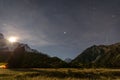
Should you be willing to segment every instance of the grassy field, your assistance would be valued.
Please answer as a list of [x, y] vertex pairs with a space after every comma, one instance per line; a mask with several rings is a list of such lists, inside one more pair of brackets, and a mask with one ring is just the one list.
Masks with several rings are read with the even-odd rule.
[[46, 68], [47, 69], [43, 68], [45, 69], [39, 68], [41, 69], [37, 68], [33, 68], [31, 69], [0, 69], [0, 80], [120, 80], [120, 69], [75, 69], [69, 68], [65, 69], [65, 68], [56, 69], [48, 68], [50, 69]]

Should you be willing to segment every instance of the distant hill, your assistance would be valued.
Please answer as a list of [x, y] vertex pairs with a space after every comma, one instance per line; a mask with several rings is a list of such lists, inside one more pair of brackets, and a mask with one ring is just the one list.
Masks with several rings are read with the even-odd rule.
[[98, 45], [100, 46], [95, 45], [88, 48], [79, 55], [73, 60], [72, 60], [71, 64], [76, 65], [79, 67], [107, 67], [120, 68], [120, 43], [115, 43], [117, 44], [107, 45]]

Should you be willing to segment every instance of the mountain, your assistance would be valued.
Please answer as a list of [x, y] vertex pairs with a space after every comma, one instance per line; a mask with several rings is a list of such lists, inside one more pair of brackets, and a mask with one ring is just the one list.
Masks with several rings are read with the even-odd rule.
[[1, 32], [0, 35], [0, 51], [8, 52], [12, 52], [13, 51], [19, 46], [22, 46], [20, 47], [24, 46], [25, 47], [25, 51], [30, 52], [38, 52], [38, 51], [30, 48], [27, 44], [19, 43], [20, 42], [11, 43], [6, 39], [5, 38], [3, 34]]
[[73, 60], [70, 58], [66, 58], [64, 61], [68, 63], [69, 63]]
[[1, 32], [0, 34], [0, 62], [6, 62], [9, 58], [11, 54], [18, 46], [21, 47], [23, 46], [24, 47], [26, 52], [29, 52], [38, 53], [38, 51], [30, 48], [27, 44], [19, 43], [20, 42], [11, 43], [6, 39], [5, 38], [3, 34]]
[[73, 60], [72, 59], [71, 64], [78, 65], [76, 66], [83, 67], [108, 67], [119, 68], [120, 66], [120, 43], [115, 43], [117, 44], [107, 45], [97, 45], [99, 46], [95, 45], [90, 47], [85, 50]]
[[13, 43], [12, 44], [7, 41], [4, 37], [4, 36], [1, 32], [0, 34], [0, 62], [6, 62], [7, 64], [6, 66], [9, 68], [52, 68], [67, 67], [68, 65], [68, 64], [57, 57], [51, 57], [41, 52], [36, 51], [38, 50], [32, 49], [26, 44], [20, 43], [19, 42]]
[[9, 68], [61, 68], [67, 66], [67, 63], [66, 63], [57, 57], [51, 57], [45, 54], [38, 52], [40, 53], [31, 52], [27, 52], [25, 51], [25, 47], [24, 46], [20, 47], [22, 46], [18, 46], [14, 51], [10, 58], [9, 58], [7, 66]]

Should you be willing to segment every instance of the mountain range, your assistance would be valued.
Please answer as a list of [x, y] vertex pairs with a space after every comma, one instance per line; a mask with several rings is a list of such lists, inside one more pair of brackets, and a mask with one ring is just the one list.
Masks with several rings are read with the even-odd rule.
[[46, 54], [45, 54], [34, 49], [31, 49], [27, 44], [16, 42], [11, 44], [5, 39], [3, 34], [1, 32], [0, 35], [0, 62], [4, 62], [7, 63], [7, 67], [10, 68], [29, 68], [33, 67], [44, 68], [56, 68], [78, 67], [78, 68], [85, 67], [99, 67], [116, 68], [120, 68], [120, 43], [117, 43], [109, 45], [94, 45], [86, 49], [75, 58], [76, 59], [71, 60], [70, 58], [66, 58], [64, 61], [57, 57], [51, 57]]

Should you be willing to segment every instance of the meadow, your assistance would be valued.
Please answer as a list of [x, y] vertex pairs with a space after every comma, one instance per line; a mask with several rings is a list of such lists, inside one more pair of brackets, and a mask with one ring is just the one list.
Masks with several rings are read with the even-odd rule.
[[54, 68], [56, 69], [50, 68], [30, 68], [26, 69], [0, 69], [0, 80], [120, 80], [120, 69], [82, 69], [78, 68], [80, 69], [68, 68]]

